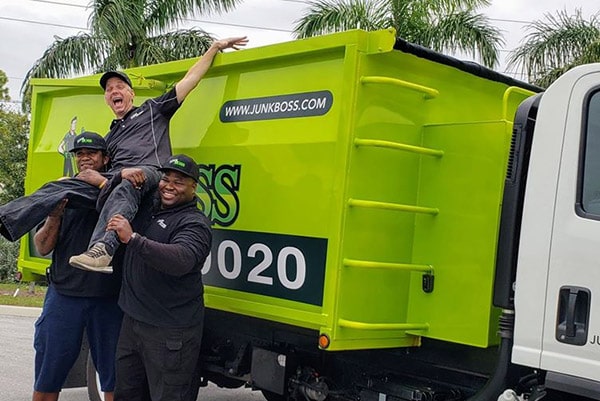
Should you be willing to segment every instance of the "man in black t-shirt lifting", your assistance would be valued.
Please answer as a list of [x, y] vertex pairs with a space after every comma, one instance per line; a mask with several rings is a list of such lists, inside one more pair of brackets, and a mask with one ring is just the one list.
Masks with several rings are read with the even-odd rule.
[[[49, 284], [41, 314], [35, 325], [34, 345], [35, 351], [35, 376], [33, 401], [56, 401], [70, 371], [80, 353], [83, 335], [85, 329], [93, 361], [99, 376], [101, 390], [105, 393], [105, 400], [112, 401], [115, 382], [115, 354], [122, 318], [122, 313], [117, 303], [121, 280], [121, 274], [107, 275], [73, 269], [68, 263], [69, 257], [86, 249], [99, 214], [93, 209], [65, 208], [68, 201], [64, 200], [50, 212], [41, 228], [36, 232], [33, 241], [39, 254], [46, 255], [52, 252], [52, 260], [47, 272]], [[105, 141], [100, 135], [90, 132], [84, 132], [74, 138], [74, 144], [69, 150], [73, 155], [79, 171], [78, 179], [94, 189], [107, 178], [101, 174], [105, 170], [108, 160]]]

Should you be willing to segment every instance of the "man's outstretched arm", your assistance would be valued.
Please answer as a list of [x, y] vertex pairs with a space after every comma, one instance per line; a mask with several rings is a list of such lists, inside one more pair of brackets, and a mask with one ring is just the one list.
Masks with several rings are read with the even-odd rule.
[[183, 79], [175, 85], [178, 103], [182, 103], [187, 96], [197, 85], [209, 69], [217, 53], [222, 50], [229, 48], [238, 49], [246, 45], [249, 40], [245, 37], [234, 37], [215, 41], [210, 47], [192, 67], [187, 72]]

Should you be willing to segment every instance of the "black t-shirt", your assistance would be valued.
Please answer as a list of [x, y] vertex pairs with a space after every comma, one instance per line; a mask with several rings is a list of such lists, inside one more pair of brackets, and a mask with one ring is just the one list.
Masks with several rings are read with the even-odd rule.
[[123, 119], [115, 119], [111, 124], [110, 130], [105, 138], [111, 162], [111, 170], [119, 170], [126, 167], [132, 167], [142, 165], [149, 165], [159, 167], [171, 156], [172, 152], [170, 141], [169, 128], [170, 120], [180, 106], [176, 96], [176, 91], [173, 89], [163, 95], [146, 101], [141, 105], [130, 110]]
[[121, 309], [127, 314], [135, 319], [155, 326], [173, 328], [190, 327], [202, 323], [204, 307], [201, 269], [210, 250], [212, 238], [210, 222], [197, 207], [195, 201], [177, 207], [163, 210], [142, 205], [133, 223], [134, 228], [139, 235], [131, 240], [126, 247], [123, 265], [123, 279], [119, 302]]
[[[71, 256], [80, 254], [86, 251], [98, 217], [96, 210], [84, 209], [74, 209], [66, 208], [62, 220], [57, 242], [52, 254], [52, 262], [50, 266], [50, 279], [52, 284], [60, 294], [69, 296], [82, 297], [106, 297], [117, 298], [120, 289], [121, 277], [120, 269], [115, 263], [113, 274], [108, 274], [84, 271], [70, 266], [68, 261]], [[119, 259], [115, 256], [115, 262]]]

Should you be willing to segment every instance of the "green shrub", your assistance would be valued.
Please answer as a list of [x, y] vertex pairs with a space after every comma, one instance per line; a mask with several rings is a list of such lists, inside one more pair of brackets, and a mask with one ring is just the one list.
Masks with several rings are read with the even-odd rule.
[[11, 242], [3, 238], [0, 238], [0, 282], [15, 282], [15, 275], [17, 272], [17, 262], [19, 254], [19, 241], [15, 242]]

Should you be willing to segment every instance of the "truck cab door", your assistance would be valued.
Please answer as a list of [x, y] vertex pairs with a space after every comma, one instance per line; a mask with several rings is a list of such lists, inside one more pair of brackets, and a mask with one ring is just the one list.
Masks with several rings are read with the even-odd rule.
[[[563, 115], [562, 121], [557, 120], [551, 125], [563, 133], [562, 148], [559, 159], [554, 161], [559, 166], [556, 184], [556, 193], [549, 254], [540, 366], [544, 370], [569, 377], [600, 382], [600, 72], [596, 64], [595, 68], [581, 69], [567, 77], [560, 90], [548, 91], [546, 101], [542, 106], [554, 111], [556, 116]], [[563, 114], [555, 111], [562, 108], [567, 112]], [[535, 132], [543, 137], [545, 132]], [[536, 172], [543, 176], [543, 171]]]

